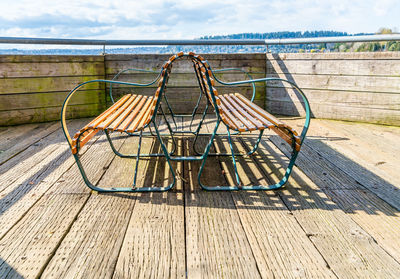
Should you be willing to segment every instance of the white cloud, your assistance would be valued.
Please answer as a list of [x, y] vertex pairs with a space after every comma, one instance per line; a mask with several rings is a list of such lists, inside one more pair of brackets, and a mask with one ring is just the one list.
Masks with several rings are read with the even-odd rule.
[[399, 0], [355, 0], [351, 1], [343, 0], [329, 0], [325, 1], [307, 0], [300, 1], [290, 0], [285, 1], [271, 0], [267, 1], [259, 0], [223, 0], [219, 1], [203, 0], [180, 1], [176, 0], [164, 1], [160, 0], [130, 1], [125, 0], [103, 1], [98, 0], [88, 1], [21, 0], [17, 1], [0, 0], [0, 10], [5, 11], [0, 16], [0, 36], [64, 37], [69, 38], [126, 39], [166, 39], [195, 38], [200, 36], [248, 32], [263, 32], [284, 31], [327, 30], [346, 31], [351, 33], [366, 32], [375, 32], [381, 27], [400, 27], [398, 16], [400, 12]]

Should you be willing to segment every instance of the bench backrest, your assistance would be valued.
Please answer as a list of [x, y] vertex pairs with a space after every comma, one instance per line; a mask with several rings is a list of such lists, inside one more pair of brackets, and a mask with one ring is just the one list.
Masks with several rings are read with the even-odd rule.
[[198, 79], [200, 88], [207, 97], [209, 101], [221, 117], [224, 117], [222, 109], [220, 108], [221, 102], [218, 96], [218, 92], [215, 87], [215, 83], [211, 69], [208, 63], [203, 57], [192, 52], [186, 53], [180, 52], [170, 57], [163, 67], [165, 71], [166, 69], [168, 76], [171, 71], [172, 66], [173, 62], [181, 57], [188, 57], [192, 61], [194, 68], [196, 74]]

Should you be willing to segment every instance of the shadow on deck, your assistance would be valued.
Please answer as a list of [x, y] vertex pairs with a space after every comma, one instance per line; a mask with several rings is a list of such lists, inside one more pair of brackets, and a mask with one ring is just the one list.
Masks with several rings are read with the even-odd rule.
[[[90, 277], [158, 277], [252, 278], [267, 277], [332, 277], [349, 278], [372, 277], [398, 278], [400, 274], [400, 193], [400, 176], [392, 166], [398, 166], [399, 159], [390, 155], [399, 148], [391, 144], [399, 141], [400, 129], [375, 125], [374, 130], [387, 134], [384, 138], [372, 135], [367, 141], [364, 136], [372, 125], [320, 120], [314, 120], [308, 137], [296, 163], [293, 175], [282, 190], [265, 192], [206, 192], [201, 190], [197, 182], [198, 162], [173, 162], [177, 173], [177, 185], [172, 191], [161, 193], [121, 194], [95, 194], [84, 185], [58, 124], [39, 124], [22, 126], [12, 131], [0, 130], [0, 223], [0, 277], [39, 277], [47, 278]], [[242, 183], [246, 185], [275, 183], [280, 179], [288, 162], [289, 149], [281, 139], [271, 133], [266, 136], [255, 155], [238, 159], [238, 169]], [[112, 186], [131, 185], [135, 161], [114, 156], [104, 136], [99, 135], [84, 147], [82, 160], [89, 173], [90, 179], [99, 185]], [[138, 185], [167, 185], [172, 178], [163, 158], [141, 159], [139, 167]], [[211, 185], [233, 184], [233, 169], [230, 157], [208, 157], [203, 181]], [[135, 152], [138, 139], [115, 137], [116, 147], [123, 152]], [[244, 152], [255, 140], [254, 135], [248, 134], [234, 139], [234, 147], [237, 152]], [[183, 137], [178, 140], [177, 154], [191, 155], [191, 138]], [[150, 138], [143, 141], [142, 152], [161, 152], [159, 144]], [[227, 151], [227, 141], [219, 138], [214, 145], [214, 150]], [[74, 120], [69, 123], [75, 128], [81, 127], [85, 120]], [[204, 136], [198, 142], [204, 145], [207, 140]], [[206, 130], [213, 124], [210, 118]]]

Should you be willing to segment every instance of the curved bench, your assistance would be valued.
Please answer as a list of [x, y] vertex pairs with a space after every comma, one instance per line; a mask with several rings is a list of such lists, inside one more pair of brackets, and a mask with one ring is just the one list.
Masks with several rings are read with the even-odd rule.
[[[86, 184], [93, 190], [111, 192], [121, 191], [128, 192], [151, 191], [164, 191], [173, 187], [176, 179], [170, 161], [187, 160], [185, 161], [202, 160], [198, 175], [199, 186], [207, 190], [267, 190], [280, 188], [287, 182], [308, 129], [310, 118], [310, 110], [308, 100], [300, 88], [292, 82], [278, 78], [265, 78], [231, 82], [225, 82], [218, 79], [205, 59], [191, 52], [186, 54], [180, 52], [169, 59], [163, 66], [160, 74], [155, 80], [147, 84], [139, 84], [110, 80], [97, 80], [89, 81], [79, 85], [69, 93], [62, 107], [62, 127], [73, 154]], [[202, 95], [207, 97], [207, 105], [196, 131], [194, 143], [195, 144], [207, 111], [209, 107], [213, 107], [216, 115], [215, 126], [204, 152], [199, 156], [182, 157], [173, 156], [173, 151], [169, 153], [162, 139], [155, 120], [159, 109], [166, 120], [165, 115], [160, 105], [174, 61], [183, 57], [188, 58], [193, 64]], [[264, 185], [242, 186], [238, 175], [235, 158], [238, 154], [234, 153], [232, 145], [231, 131], [238, 133], [249, 131], [259, 131], [259, 135], [254, 146], [248, 154], [250, 155], [256, 151], [265, 129], [271, 129], [291, 146], [293, 151], [289, 164], [283, 177], [278, 183], [271, 185]], [[253, 87], [253, 98], [255, 90], [254, 83], [272, 80], [286, 82], [293, 86], [302, 97], [305, 105], [306, 117], [304, 127], [300, 134], [288, 125], [284, 123], [240, 94], [234, 93], [219, 95], [215, 86], [216, 82], [225, 85], [237, 85], [251, 83]], [[124, 96], [105, 111], [82, 128], [71, 138], [66, 127], [65, 115], [68, 102], [81, 86], [93, 82], [102, 82], [111, 84], [120, 84], [134, 86], [147, 86], [155, 83], [158, 80], [158, 86], [154, 96], [145, 96], [134, 94], [128, 94]], [[88, 179], [79, 159], [79, 150], [99, 131], [105, 132], [114, 152], [121, 157], [136, 158], [136, 163], [133, 186], [120, 188], [100, 188], [93, 185]], [[136, 187], [137, 168], [139, 157], [165, 156], [174, 181], [166, 187]], [[209, 186], [202, 184], [201, 177], [208, 155], [228, 155], [232, 157], [237, 185], [221, 186]], [[115, 131], [122, 132], [130, 136], [139, 135], [139, 141], [137, 154], [131, 155], [122, 155], [114, 148], [108, 133]], [[163, 154], [141, 154], [140, 149], [143, 130], [153, 124], [157, 138], [163, 150]], [[231, 154], [213, 154], [209, 152], [219, 126], [222, 122], [226, 126]], [[174, 133], [167, 121], [166, 122], [175, 147]]]

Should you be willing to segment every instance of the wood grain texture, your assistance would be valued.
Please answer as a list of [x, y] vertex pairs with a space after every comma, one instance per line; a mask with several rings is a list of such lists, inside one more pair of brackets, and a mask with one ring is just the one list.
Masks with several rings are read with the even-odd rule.
[[[128, 227], [114, 271], [113, 278], [185, 278], [185, 260], [184, 219], [183, 182], [178, 176], [183, 173], [183, 164], [179, 162], [172, 164], [177, 173], [177, 184], [175, 189], [169, 192], [149, 193], [138, 193], [136, 197], [136, 203], [129, 221], [128, 222]], [[140, 172], [137, 186], [166, 186], [173, 181], [169, 169], [164, 158], [152, 158], [151, 160], [145, 159], [142, 160], [143, 167], [139, 168]], [[143, 140], [142, 145], [142, 152], [147, 153], [162, 153], [160, 145], [155, 141], [149, 138]], [[177, 155], [182, 154], [182, 145], [178, 142]], [[170, 140], [167, 147], [171, 150], [172, 145]]]
[[[120, 250], [133, 209], [135, 205], [136, 197], [134, 194], [115, 195], [109, 195], [95, 194], [90, 197], [85, 206], [78, 216], [76, 220], [44, 271], [42, 275], [43, 278], [90, 278], [111, 277], [119, 255]], [[132, 183], [133, 171], [135, 164], [135, 160], [114, 158], [99, 183], [108, 187], [124, 187], [128, 186]], [[131, 153], [131, 146], [137, 144], [138, 138], [134, 138], [129, 141], [125, 141], [120, 151], [124, 153]], [[147, 162], [141, 161], [139, 169], [145, 169]], [[140, 184], [144, 177], [139, 177]]]
[[[257, 263], [235, 207], [231, 194], [226, 192], [206, 192], [200, 189], [197, 182], [197, 174], [200, 163], [193, 161], [185, 164], [185, 178], [187, 182], [185, 185], [186, 223], [187, 263], [187, 270], [188, 278], [260, 278], [261, 276]], [[209, 157], [205, 166], [203, 178], [203, 183], [215, 185], [225, 185], [226, 183], [218, 161], [213, 157]], [[198, 143], [199, 147], [204, 145], [206, 139], [199, 139]], [[189, 152], [191, 143], [188, 140], [184, 149]]]
[[[61, 110], [61, 106], [54, 107], [40, 108], [25, 109], [21, 109], [6, 111], [0, 111], [0, 125], [3, 126], [15, 125], [29, 123], [55, 121], [60, 119]], [[89, 104], [80, 104], [68, 106], [66, 114], [67, 119], [72, 119], [95, 116], [101, 113], [104, 109], [104, 103], [93, 103]]]
[[[398, 53], [384, 52], [376, 53], [370, 52], [368, 53], [333, 53], [303, 54], [267, 54], [267, 77], [279, 77], [295, 82], [305, 93], [309, 100], [313, 117], [344, 120], [349, 120], [394, 125], [400, 125], [400, 116], [399, 112], [400, 102], [400, 90], [399, 63], [400, 57]], [[268, 82], [266, 93], [266, 108], [273, 113], [278, 113], [284, 115], [303, 115], [304, 111], [301, 104], [288, 84], [280, 82]]]
[[[290, 211], [286, 206], [280, 197], [273, 192], [251, 191], [249, 192], [236, 192], [232, 194], [234, 202], [254, 255], [257, 262], [257, 265], [263, 278], [336, 278], [335, 274], [330, 270], [328, 265], [308, 237]], [[243, 185], [268, 185], [272, 183], [262, 172], [252, 158], [247, 157], [237, 157], [237, 164], [239, 176]], [[231, 185], [235, 184], [234, 174], [231, 159], [227, 158], [221, 159], [221, 165], [227, 181]], [[227, 140], [217, 140], [214, 145], [217, 152], [229, 152], [229, 146]], [[241, 153], [247, 152], [237, 137], [233, 142], [234, 151]], [[211, 123], [206, 126], [213, 128]]]
[[[171, 106], [176, 113], [191, 113], [197, 100], [199, 92], [199, 86], [194, 72], [192, 63], [186, 59], [182, 59], [174, 62], [168, 83], [167, 92]], [[170, 56], [168, 55], [106, 55], [105, 59], [106, 69], [106, 76], [110, 79], [121, 70], [129, 68], [139, 68], [158, 71]], [[240, 68], [249, 71], [253, 78], [260, 78], [265, 77], [265, 56], [262, 54], [248, 54], [244, 55], [226, 54], [221, 55], [207, 54], [205, 56], [212, 68]], [[120, 75], [119, 80], [143, 83], [152, 81], [158, 74], [131, 72]], [[139, 94], [154, 95], [156, 84], [149, 88], [127, 88], [123, 86], [114, 85], [113, 92], [118, 96], [128, 93], [136, 92]], [[238, 92], [244, 95], [249, 96], [251, 89], [247, 84], [243, 86], [234, 87], [218, 86], [217, 88], [220, 93], [233, 93]], [[235, 81], [249, 79], [243, 73], [237, 72], [226, 72], [217, 75], [224, 81]], [[256, 102], [263, 107], [265, 102], [265, 83], [257, 83]], [[109, 87], [106, 90], [108, 94]], [[189, 103], [187, 100], [193, 100]]]
[[[389, 204], [398, 196], [395, 190], [385, 198], [387, 183], [395, 183], [398, 147], [399, 129], [394, 127], [323, 120], [313, 120], [311, 125], [309, 137], [304, 143], [292, 176], [282, 190], [267, 192], [208, 192], [201, 190], [197, 182], [198, 162], [174, 163], [178, 181], [177, 188], [166, 193], [126, 194], [93, 194], [83, 183], [58, 126], [55, 132], [49, 133], [47, 124], [34, 124], [0, 128], [0, 143], [4, 141], [4, 146], [24, 140], [26, 134], [34, 133], [37, 140], [24, 142], [0, 168], [0, 278], [108, 278], [112, 277], [211, 278], [332, 278], [399, 278], [399, 209]], [[238, 168], [241, 181], [246, 185], [276, 182], [282, 175], [289, 155], [286, 143], [273, 133], [267, 131], [258, 153], [248, 157], [238, 158]], [[83, 148], [82, 162], [87, 169], [91, 180], [105, 187], [130, 185], [135, 161], [114, 156], [104, 136], [98, 135]], [[165, 185], [172, 180], [163, 159], [144, 159], [139, 164], [138, 186]], [[228, 157], [209, 157], [202, 180], [212, 185], [233, 183], [232, 162]], [[242, 154], [257, 138], [253, 132], [234, 137], [233, 148]], [[116, 148], [131, 154], [137, 150], [137, 138], [122, 139], [119, 133], [114, 133]], [[178, 139], [177, 154], [192, 154], [191, 139], [184, 137]], [[149, 137], [142, 144], [142, 152], [160, 152], [160, 146]], [[212, 151], [228, 149], [226, 137], [215, 142]], [[285, 118], [280, 120], [299, 130], [302, 120]], [[76, 131], [91, 120], [76, 120], [67, 122]], [[214, 128], [215, 119], [207, 116], [202, 133]], [[198, 142], [200, 151], [206, 142], [206, 137], [201, 137]], [[179, 117], [177, 121], [178, 127], [190, 125]], [[161, 122], [160, 131], [166, 133], [166, 124]], [[393, 178], [383, 183], [385, 173]], [[194, 126], [200, 122], [197, 116]], [[218, 132], [226, 132], [223, 126]]]
[[400, 59], [400, 52], [392, 51], [386, 52], [341, 52], [319, 53], [287, 53], [273, 54], [267, 53], [267, 59], [290, 60], [351, 60], [363, 60], [374, 59], [392, 60], [392, 59], [396, 60]]
[[[1, 277], [11, 276], [16, 272], [26, 278], [35, 278], [39, 276], [64, 237], [67, 234], [80, 211], [86, 203], [90, 195], [89, 188], [83, 185], [82, 178], [76, 175], [78, 171], [76, 167], [72, 167], [55, 183], [25, 215], [0, 241], [0, 257], [2, 260], [0, 264], [0, 271]], [[102, 156], [102, 151], [108, 143], [103, 139], [100, 144], [93, 146], [87, 156], [84, 156], [82, 162], [90, 174], [89, 176], [95, 184], [100, 179], [114, 156], [113, 153], [108, 152], [109, 156]], [[117, 149], [123, 141], [117, 142]], [[3, 245], [3, 243], [11, 243], [12, 241], [13, 245]], [[96, 160], [100, 155], [103, 161]]]
[[[74, 164], [74, 160], [70, 155], [70, 150], [61, 131], [60, 130], [47, 136], [45, 136], [39, 141], [11, 159], [4, 164], [0, 166], [0, 238], [2, 238], [9, 229], [17, 223], [24, 215], [61, 176], [68, 169]], [[84, 123], [82, 121], [75, 121], [70, 125], [76, 128]], [[16, 177], [15, 173], [22, 174]], [[83, 153], [88, 149], [83, 148]], [[15, 163], [23, 161], [23, 164]]]
[[[361, 227], [319, 188], [325, 185], [320, 183], [316, 184], [308, 177], [300, 170], [296, 169], [283, 190], [278, 192], [286, 205], [335, 274], [341, 278], [372, 277], [381, 277], [396, 278], [400, 272], [400, 264], [390, 255]], [[254, 158], [259, 162], [259, 167], [276, 182], [277, 176], [282, 176], [284, 170], [281, 166], [287, 164], [288, 160], [275, 145], [269, 142], [263, 142], [260, 147], [259, 152]], [[248, 140], [247, 144], [256, 141]], [[282, 147], [281, 142], [276, 146]]]
[[[2, 55], [0, 58], [0, 126], [36, 122], [44, 122], [58, 120], [61, 107], [66, 96], [74, 87], [83, 82], [95, 79], [104, 79], [105, 75], [104, 60], [104, 56], [51, 56], [45, 55], [41, 56], [29, 55]], [[78, 111], [75, 106], [74, 117], [85, 117], [95, 115], [104, 108], [105, 99], [104, 90], [104, 84], [94, 83], [90, 83], [82, 88], [72, 99], [71, 106], [81, 105]]]
[[[56, 107], [61, 107], [65, 95], [78, 84], [92, 79], [111, 79], [121, 70], [128, 68], [138, 68], [159, 71], [170, 55], [145, 55], [67, 56], [54, 56], [4, 55], [0, 56], [0, 77], [2, 81], [0, 85], [0, 126], [11, 125], [34, 122], [40, 122], [56, 120], [58, 112]], [[250, 72], [254, 78], [260, 78], [266, 76], [265, 54], [211, 54], [206, 56], [213, 68], [240, 68]], [[97, 115], [104, 107], [104, 101], [109, 90], [103, 84], [91, 83], [84, 87], [77, 97], [72, 99], [71, 105], [74, 110], [73, 117], [84, 117]], [[169, 84], [173, 94], [176, 89], [186, 91], [185, 97], [194, 98], [198, 96], [198, 86], [190, 61], [183, 60], [175, 62]], [[119, 80], [143, 83], [153, 80], [158, 74], [128, 72], [120, 76]], [[182, 97], [178, 94], [174, 101], [171, 97], [171, 104], [178, 113], [190, 113], [192, 109], [185, 107]], [[217, 76], [225, 81], [234, 81], [248, 79], [244, 74], [235, 72], [219, 74]], [[265, 84], [257, 84], [256, 101], [263, 107], [265, 102]], [[235, 91], [245, 95], [251, 87], [241, 86], [235, 88]], [[123, 86], [114, 85], [114, 90], [119, 94], [125, 94], [119, 91]], [[154, 95], [155, 88], [153, 92], [144, 94]], [[147, 93], [152, 87], [144, 89]], [[81, 105], [79, 111], [75, 105]], [[223, 88], [232, 91], [228, 93], [233, 93], [231, 88]], [[139, 88], [139, 93], [143, 90]]]
[[27, 148], [37, 142], [42, 138], [54, 132], [61, 127], [59, 123], [46, 123], [44, 124], [33, 124], [21, 129], [21, 127], [15, 129], [11, 129], [2, 135], [2, 139], [0, 143], [0, 165], [7, 161]]

